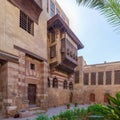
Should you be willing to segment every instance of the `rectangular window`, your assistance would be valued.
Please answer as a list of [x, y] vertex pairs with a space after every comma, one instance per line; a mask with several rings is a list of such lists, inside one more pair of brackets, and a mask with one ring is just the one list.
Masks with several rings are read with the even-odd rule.
[[50, 58], [52, 58], [56, 57], [56, 45], [55, 45], [51, 47], [50, 48]]
[[111, 83], [111, 78], [112, 72], [111, 71], [107, 71], [106, 74], [106, 85], [110, 85]]
[[49, 0], [47, 0], [47, 12], [49, 12]]
[[96, 85], [96, 73], [91, 73], [91, 85]]
[[84, 85], [88, 85], [89, 83], [89, 73], [84, 73]]
[[114, 84], [120, 84], [120, 70], [117, 70], [114, 72], [115, 78]]
[[103, 77], [104, 73], [102, 72], [98, 72], [98, 85], [103, 85]]
[[35, 64], [31, 63], [30, 65], [30, 69], [33, 70], [35, 70]]
[[53, 2], [51, 0], [50, 5], [50, 15], [52, 18], [55, 14], [55, 6]]
[[20, 27], [29, 33], [33, 35], [34, 35], [34, 23], [26, 14], [21, 11], [20, 12]]
[[79, 83], [79, 71], [75, 71], [75, 83]]

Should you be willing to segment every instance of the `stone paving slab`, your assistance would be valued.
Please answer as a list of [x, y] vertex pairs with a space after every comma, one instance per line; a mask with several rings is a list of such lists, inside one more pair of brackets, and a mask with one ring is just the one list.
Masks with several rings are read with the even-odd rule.
[[[67, 110], [66, 106], [61, 106], [57, 107], [49, 108], [47, 112], [45, 113], [50, 117], [54, 115], [57, 115], [61, 112]], [[15, 118], [1, 119], [2, 120], [36, 120], [34, 119], [38, 116], [35, 115], [30, 117], [24, 118]], [[86, 108], [90, 105], [78, 105], [78, 108]], [[74, 109], [74, 104], [73, 106], [72, 104], [70, 109]]]

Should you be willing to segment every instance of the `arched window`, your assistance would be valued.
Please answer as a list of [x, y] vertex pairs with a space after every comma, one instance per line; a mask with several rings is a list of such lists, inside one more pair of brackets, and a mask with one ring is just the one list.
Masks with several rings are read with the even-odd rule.
[[54, 78], [53, 79], [53, 88], [58, 88], [58, 81], [56, 77]]
[[48, 76], [48, 87], [50, 87], [50, 80]]
[[109, 97], [109, 93], [105, 93], [104, 96], [104, 102], [107, 103], [108, 103]]
[[95, 95], [96, 94], [92, 93], [90, 95], [90, 102], [95, 102]]
[[63, 83], [63, 89], [67, 89], [67, 82], [66, 79]]
[[73, 90], [73, 83], [71, 81], [69, 84], [69, 89], [72, 90]]

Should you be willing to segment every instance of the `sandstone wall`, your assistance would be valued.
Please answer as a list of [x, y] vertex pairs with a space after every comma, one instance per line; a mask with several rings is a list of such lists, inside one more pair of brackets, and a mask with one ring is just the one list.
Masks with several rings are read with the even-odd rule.
[[0, 116], [4, 116], [5, 112], [5, 106], [7, 105], [7, 101], [5, 99], [7, 96], [7, 72], [8, 72], [7, 68], [7, 64], [3, 64], [5, 65], [1, 65], [0, 68]]
[[[82, 103], [86, 104], [87, 103], [91, 103], [90, 96], [90, 94], [94, 94], [95, 96], [95, 102], [98, 103], [104, 103], [105, 101], [104, 102], [105, 96], [105, 94], [109, 94], [113, 96], [115, 96], [115, 95], [119, 90], [120, 92], [120, 84], [114, 84], [115, 76], [114, 71], [116, 70], [120, 70], [120, 62], [114, 62], [98, 64], [91, 65], [83, 64], [85, 63], [83, 58], [81, 57], [79, 57], [79, 63], [77, 69], [77, 71], [78, 69], [80, 74], [79, 83], [77, 84], [75, 84], [74, 94], [74, 98], [78, 103]], [[107, 85], [106, 82], [106, 71], [111, 71], [111, 84]], [[91, 74], [92, 72], [96, 73], [96, 83], [95, 85], [91, 85]], [[103, 83], [101, 86], [98, 82], [98, 72], [103, 72]], [[89, 80], [88, 85], [84, 85], [84, 73], [88, 73], [89, 75]]]
[[[34, 36], [30, 34], [21, 28], [19, 26], [20, 20], [19, 22], [20, 14], [20, 10], [16, 7], [6, 0], [2, 0], [1, 2], [2, 2], [0, 6], [1, 9], [0, 14], [1, 15], [0, 24], [1, 29], [0, 30], [0, 50], [13, 54], [18, 56], [19, 55], [18, 51], [14, 49], [14, 45], [16, 45], [27, 50], [32, 52], [46, 59], [47, 59], [47, 24], [46, 13], [46, 9], [43, 9], [43, 10], [39, 18], [39, 22], [38, 24], [34, 23]], [[43, 8], [46, 8], [46, 3], [44, 0], [43, 4]]]

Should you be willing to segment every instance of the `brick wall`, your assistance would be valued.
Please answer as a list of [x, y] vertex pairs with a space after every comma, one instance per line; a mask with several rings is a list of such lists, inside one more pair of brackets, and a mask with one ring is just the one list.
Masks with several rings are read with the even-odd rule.
[[5, 105], [7, 105], [7, 102], [5, 98], [7, 98], [7, 64], [3, 64], [5, 65], [0, 65], [0, 116], [4, 116], [5, 112]]

